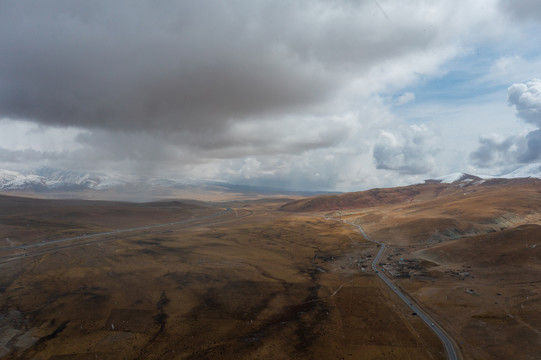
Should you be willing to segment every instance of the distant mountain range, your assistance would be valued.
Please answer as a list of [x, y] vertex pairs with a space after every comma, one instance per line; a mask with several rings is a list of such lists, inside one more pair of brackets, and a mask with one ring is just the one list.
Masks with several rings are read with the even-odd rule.
[[541, 176], [541, 163], [524, 167], [502, 176], [479, 176], [462, 173], [455, 173], [434, 179], [426, 180], [422, 183], [390, 188], [376, 188], [368, 190], [331, 195], [301, 198], [284, 204], [278, 208], [282, 211], [293, 212], [334, 211], [375, 207], [402, 204], [409, 204], [415, 201], [424, 202], [431, 199], [442, 198], [459, 195], [459, 198], [471, 192], [484, 191], [499, 191], [504, 189], [526, 187], [531, 185], [539, 187]]
[[281, 194], [286, 195], [316, 195], [330, 192], [306, 191], [288, 191], [283, 189], [261, 186], [240, 185], [214, 181], [179, 180], [163, 178], [142, 179], [135, 176], [126, 176], [110, 174], [63, 170], [44, 167], [31, 172], [21, 172], [0, 169], [0, 192], [38, 192], [42, 193], [51, 192], [71, 192], [90, 190], [101, 191], [109, 190], [134, 192], [161, 189], [168, 189], [218, 192], [269, 195]]
[[[24, 173], [8, 170], [0, 170], [0, 191], [34, 191], [38, 192], [59, 191], [103, 190], [128, 188], [167, 188], [184, 189], [194, 187], [201, 189], [237, 192], [270, 193], [289, 193], [280, 189], [230, 184], [218, 182], [208, 182], [182, 181], [171, 179], [158, 178], [143, 180], [137, 178], [110, 174], [70, 171], [44, 167], [31, 172]], [[523, 166], [507, 174], [499, 176], [474, 175], [458, 172], [426, 181], [443, 183], [466, 182], [481, 182], [487, 179], [500, 178], [510, 179], [515, 178], [541, 178], [541, 163], [536, 163]], [[307, 195], [313, 195], [319, 192], [306, 192]]]
[[64, 191], [71, 190], [81, 190], [88, 189], [101, 190], [124, 185], [128, 182], [116, 178], [101, 174], [88, 173], [47, 168], [41, 168], [31, 173], [24, 173], [8, 170], [0, 170], [0, 190], [11, 191], [15, 191], [28, 190], [37, 191], [60, 190]]

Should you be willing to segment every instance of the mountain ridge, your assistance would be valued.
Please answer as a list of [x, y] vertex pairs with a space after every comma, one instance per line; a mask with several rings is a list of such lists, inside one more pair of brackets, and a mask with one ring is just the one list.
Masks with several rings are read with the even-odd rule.
[[449, 196], [462, 196], [482, 191], [493, 191], [506, 188], [517, 188], [534, 183], [541, 184], [541, 179], [536, 177], [517, 177], [513, 178], [497, 177], [484, 178], [462, 173], [457, 173], [449, 176], [428, 180], [423, 183], [391, 188], [378, 188], [362, 191], [345, 193], [337, 195], [327, 195], [300, 199], [289, 202], [280, 207], [280, 211], [296, 212], [333, 211], [354, 209], [403, 204], [408, 204], [421, 201], [421, 202]]
[[69, 193], [68, 197], [90, 191], [97, 197], [104, 196], [108, 193], [113, 197], [119, 197], [125, 199], [130, 199], [130, 196], [143, 195], [140, 199], [147, 199], [146, 194], [155, 193], [150, 197], [155, 198], [167, 197], [171, 194], [181, 194], [210, 193], [239, 194], [254, 196], [276, 195], [313, 196], [324, 194], [340, 193], [329, 191], [314, 191], [290, 190], [265, 186], [234, 184], [224, 182], [187, 179], [180, 180], [168, 178], [142, 178], [134, 175], [130, 176], [100, 173], [86, 172], [43, 167], [33, 171], [25, 172], [19, 172], [11, 170], [0, 169], [0, 193], [22, 193], [58, 194], [62, 197]]
[[536, 178], [541, 179], [541, 163], [534, 163], [521, 166], [512, 171], [502, 175], [484, 175], [478, 174], [476, 175], [463, 172], [457, 172], [427, 180], [427, 181], [431, 181], [443, 183], [468, 182], [473, 181], [481, 182], [485, 180], [494, 179], [505, 179], [528, 178]]
[[[124, 187], [151, 187], [174, 188], [185, 188], [193, 186], [204, 186], [212, 189], [221, 188], [226, 188], [232, 191], [242, 189], [242, 191], [272, 193], [279, 191], [283, 192], [300, 193], [304, 191], [287, 191], [283, 189], [234, 184], [216, 181], [197, 181], [189, 179], [181, 180], [166, 178], [160, 178], [142, 179], [135, 176], [127, 176], [94, 172], [87, 172], [43, 167], [32, 171], [22, 172], [0, 168], [0, 191], [35, 191], [39, 192], [56, 191], [98, 190], [118, 189]], [[425, 183], [439, 183], [443, 184], [464, 183], [478, 184], [491, 179], [541, 178], [541, 162], [522, 166], [506, 174], [497, 176], [485, 175], [475, 175], [462, 172], [457, 172], [431, 179], [425, 180]], [[310, 191], [306, 194], [329, 193], [341, 193], [339, 192], [324, 192]]]

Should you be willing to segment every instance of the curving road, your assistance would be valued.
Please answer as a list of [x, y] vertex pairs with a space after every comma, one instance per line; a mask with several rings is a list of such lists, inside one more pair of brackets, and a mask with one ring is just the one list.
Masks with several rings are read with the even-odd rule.
[[369, 238], [360, 225], [347, 222], [345, 222], [356, 227], [364, 237], [368, 240], [379, 244], [380, 249], [371, 264], [372, 268], [379, 277], [399, 298], [431, 328], [440, 339], [444, 345], [447, 355], [450, 360], [458, 360], [457, 352], [451, 340], [437, 324], [425, 313], [409, 299], [405, 295], [387, 276], [383, 275], [382, 271], [377, 266], [385, 250], [385, 244], [379, 241], [373, 240]]

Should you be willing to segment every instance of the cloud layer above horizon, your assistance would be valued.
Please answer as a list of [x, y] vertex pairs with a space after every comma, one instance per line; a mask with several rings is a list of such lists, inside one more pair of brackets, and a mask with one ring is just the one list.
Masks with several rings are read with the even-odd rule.
[[485, 136], [480, 139], [480, 146], [471, 156], [474, 163], [481, 167], [508, 166], [511, 164], [524, 164], [541, 161], [541, 79], [533, 79], [525, 83], [520, 83], [514, 84], [508, 88], [508, 101], [509, 105], [514, 106], [517, 111], [516, 116], [527, 123], [534, 125], [536, 129], [524, 135], [513, 135], [506, 137], [495, 135], [491, 135]]
[[[0, 168], [23, 170], [44, 166], [86, 171], [113, 172], [140, 176], [222, 180], [239, 183], [301, 189], [350, 190], [402, 184], [454, 171], [482, 169], [497, 171], [540, 159], [541, 145], [539, 86], [541, 51], [537, 49], [539, 12], [534, 2], [490, 1], [360, 1], [356, 2], [296, 1], [292, 2], [238, 1], [224, 3], [127, 0], [82, 2], [56, 0], [47, 2], [23, 1], [0, 3]], [[460, 119], [477, 114], [482, 109], [489, 109], [463, 137], [455, 138]], [[509, 103], [517, 109], [516, 116], [506, 108], [505, 95], [509, 86]], [[475, 89], [465, 100], [463, 89]], [[508, 126], [517, 127], [510, 136]]]

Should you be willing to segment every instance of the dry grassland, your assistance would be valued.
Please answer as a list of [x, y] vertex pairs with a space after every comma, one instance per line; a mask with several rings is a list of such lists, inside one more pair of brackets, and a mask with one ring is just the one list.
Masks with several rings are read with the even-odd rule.
[[390, 277], [426, 309], [449, 333], [458, 344], [465, 359], [541, 359], [541, 248], [541, 182], [534, 180], [518, 180], [471, 186], [451, 186], [436, 193], [431, 188], [401, 203], [332, 212], [333, 215], [360, 224], [371, 237], [386, 243], [388, 248], [382, 260]]
[[0, 357], [9, 359], [300, 359], [443, 359], [443, 347], [430, 329], [408, 311], [368, 269], [367, 265], [376, 252], [376, 245], [362, 238], [352, 227], [314, 215], [300, 215], [277, 212], [275, 202], [238, 203], [229, 213], [199, 221], [195, 220], [224, 209], [177, 203], [130, 205], [120, 203], [48, 202], [1, 198], [0, 231], [15, 244], [28, 244], [33, 241], [45, 241], [71, 233], [78, 234], [182, 220], [194, 220], [182, 225], [141, 230], [104, 237], [97, 241], [76, 240], [72, 243], [29, 249], [22, 258], [12, 250], [5, 250], [0, 265]]

